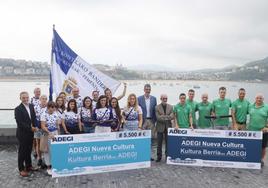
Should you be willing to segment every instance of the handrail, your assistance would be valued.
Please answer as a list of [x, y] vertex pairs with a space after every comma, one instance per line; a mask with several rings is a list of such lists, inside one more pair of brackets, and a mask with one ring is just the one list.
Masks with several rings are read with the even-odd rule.
[[0, 111], [12, 111], [16, 109], [13, 108], [0, 108]]

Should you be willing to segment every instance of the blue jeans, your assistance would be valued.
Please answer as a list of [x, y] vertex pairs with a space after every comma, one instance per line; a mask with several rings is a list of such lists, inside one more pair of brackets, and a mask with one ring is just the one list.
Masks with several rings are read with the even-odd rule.
[[95, 127], [91, 126], [84, 126], [84, 132], [87, 133], [94, 133], [95, 131]]

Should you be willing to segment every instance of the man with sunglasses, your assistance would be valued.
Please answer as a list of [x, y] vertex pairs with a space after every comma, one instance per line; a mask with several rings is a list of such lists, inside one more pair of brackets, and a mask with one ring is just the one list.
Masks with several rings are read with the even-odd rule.
[[156, 123], [157, 139], [157, 158], [156, 162], [160, 162], [162, 157], [162, 144], [164, 137], [165, 139], [165, 157], [167, 157], [167, 136], [168, 128], [171, 128], [172, 126], [172, 122], [171, 122], [174, 118], [172, 105], [168, 104], [167, 102], [168, 98], [166, 94], [162, 94], [160, 98], [161, 102], [161, 104], [157, 105], [155, 109], [156, 115], [156, 119], [157, 119]]

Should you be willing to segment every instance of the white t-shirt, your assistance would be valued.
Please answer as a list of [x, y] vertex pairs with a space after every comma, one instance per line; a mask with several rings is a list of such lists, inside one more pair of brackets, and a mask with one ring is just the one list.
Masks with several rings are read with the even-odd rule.
[[110, 119], [110, 110], [112, 109], [108, 108], [104, 107], [106, 108], [102, 108], [96, 109], [94, 111], [96, 116], [96, 120], [100, 120], [105, 121]]
[[65, 111], [62, 117], [62, 118], [65, 122], [66, 126], [72, 127], [77, 126], [78, 126], [78, 121], [79, 123], [80, 116], [79, 112], [77, 113], [72, 112], [74, 111], [68, 111], [70, 112]]
[[54, 112], [51, 114], [47, 113], [49, 112], [45, 112], [41, 114], [41, 119], [40, 117], [41, 121], [42, 121], [46, 123], [46, 126], [49, 132], [52, 132], [57, 130], [58, 129], [57, 122], [59, 119], [59, 117], [56, 112]]
[[84, 107], [82, 107], [81, 109], [80, 107], [80, 111], [79, 114], [80, 112], [80, 117], [83, 123], [84, 122], [89, 122], [92, 118], [92, 114], [90, 110], [91, 109], [88, 109]]
[[36, 117], [37, 121], [41, 121], [40, 120], [41, 115], [45, 112], [47, 112], [47, 107], [41, 107], [41, 104], [39, 105], [34, 106], [35, 114], [36, 112]]
[[136, 112], [135, 107], [131, 107], [129, 108], [125, 107], [123, 110], [123, 113], [126, 118], [128, 118], [125, 120], [132, 120], [130, 121], [137, 120], [138, 120], [138, 116], [142, 114], [142, 110], [140, 106], [139, 105]]
[[31, 104], [33, 104], [33, 106], [41, 105], [40, 104], [40, 99], [38, 98], [32, 97], [31, 100]]

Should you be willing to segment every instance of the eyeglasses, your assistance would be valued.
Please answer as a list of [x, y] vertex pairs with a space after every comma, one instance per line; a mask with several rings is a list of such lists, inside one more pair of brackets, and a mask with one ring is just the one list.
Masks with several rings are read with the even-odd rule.
[[162, 98], [163, 100], [167, 100], [169, 98]]

